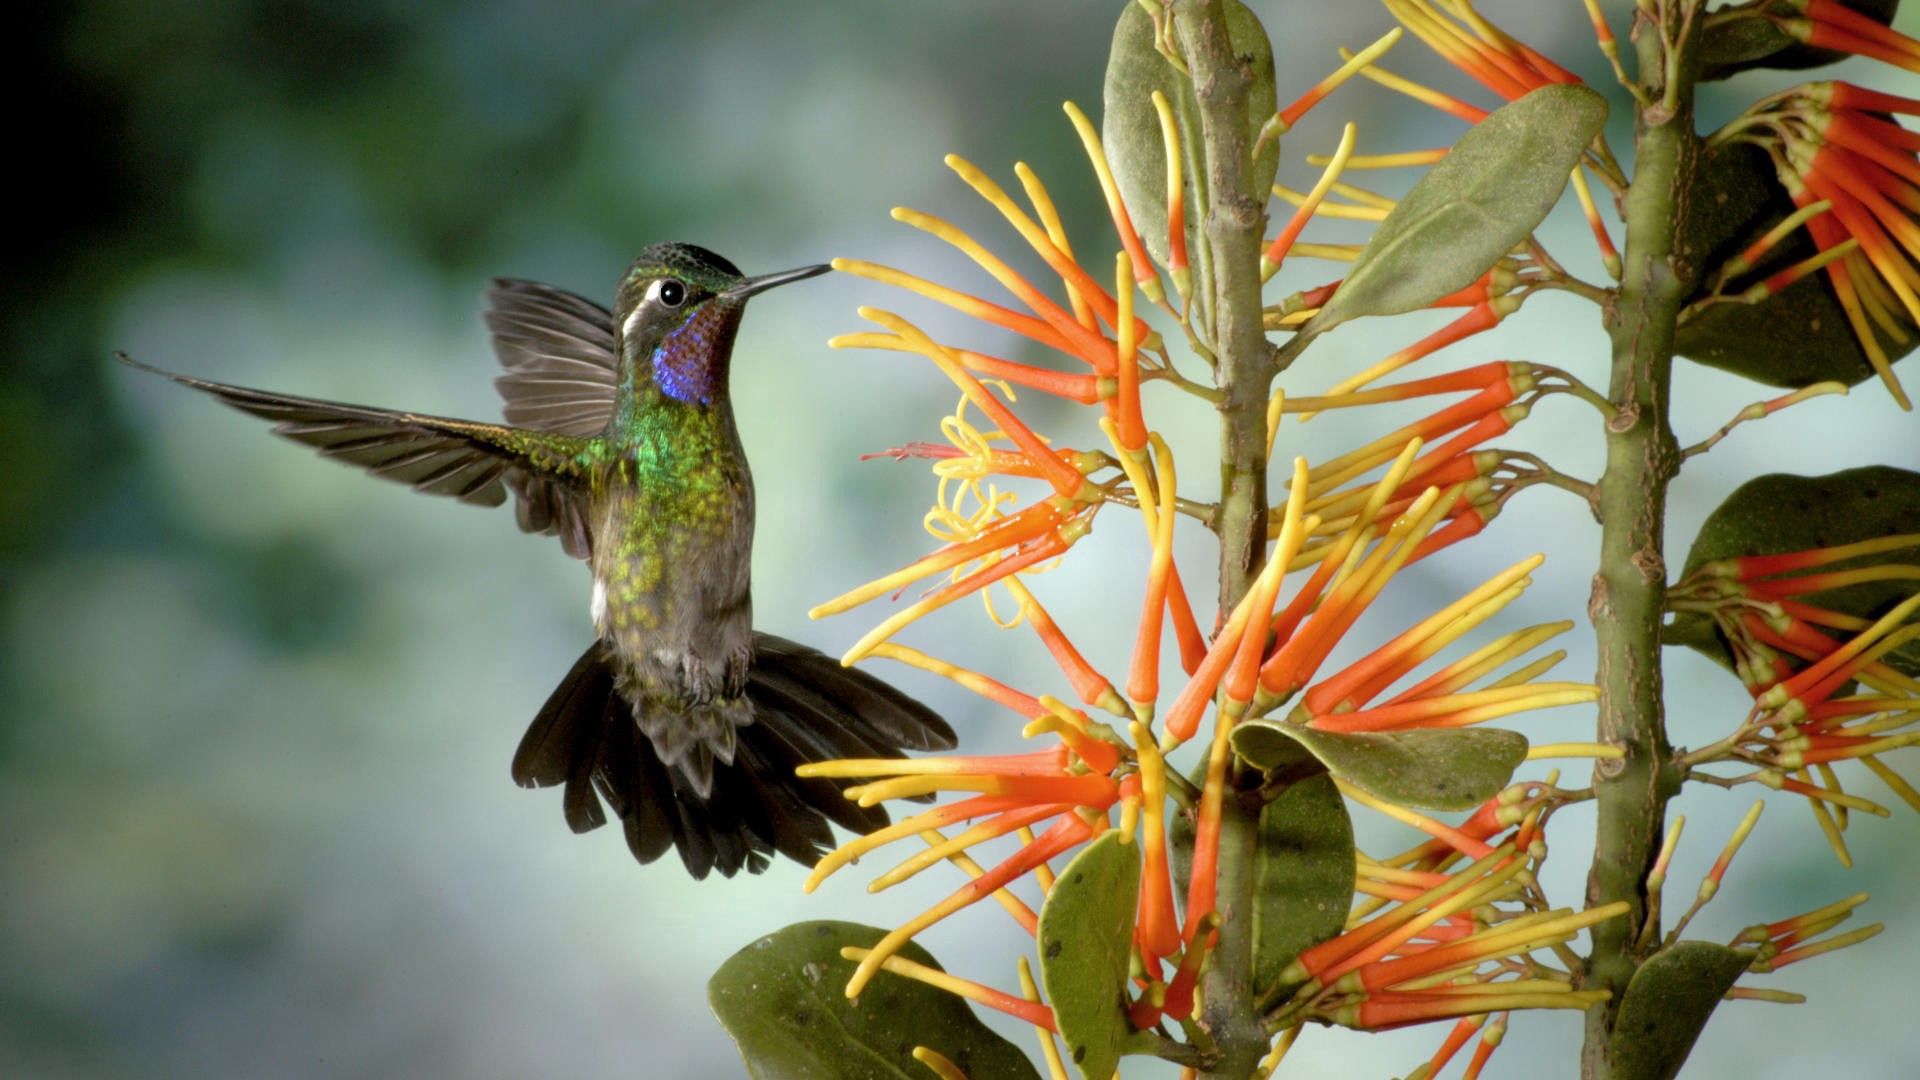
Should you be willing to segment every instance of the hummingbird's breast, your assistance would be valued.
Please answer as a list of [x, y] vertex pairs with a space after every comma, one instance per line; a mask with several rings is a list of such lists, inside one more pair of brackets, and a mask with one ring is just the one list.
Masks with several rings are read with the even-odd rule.
[[751, 652], [750, 566], [755, 507], [751, 475], [731, 420], [717, 409], [688, 407], [658, 418], [619, 449], [595, 500], [594, 613], [597, 632], [612, 645], [624, 668], [624, 682], [645, 694], [693, 700], [733, 697], [742, 689]]

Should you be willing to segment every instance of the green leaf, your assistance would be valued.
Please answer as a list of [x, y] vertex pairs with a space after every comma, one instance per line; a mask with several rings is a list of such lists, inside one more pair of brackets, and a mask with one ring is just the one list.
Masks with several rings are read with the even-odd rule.
[[[1701, 81], [1721, 80], [1751, 69], [1801, 70], [1834, 63], [1845, 58], [1844, 53], [1808, 46], [1789, 36], [1771, 21], [1761, 16], [1708, 22], [1702, 34], [1698, 51]], [[1891, 24], [1900, 0], [1843, 0], [1846, 6], [1869, 16], [1883, 24]]]
[[1299, 724], [1264, 719], [1243, 722], [1231, 736], [1236, 753], [1254, 763], [1270, 753], [1263, 744], [1277, 733], [1300, 744], [1322, 762], [1332, 774], [1381, 799], [1410, 808], [1452, 811], [1472, 809], [1507, 785], [1515, 768], [1525, 759], [1528, 743], [1518, 732], [1485, 728], [1432, 729], [1379, 733], [1339, 733], [1322, 731]]
[[[1159, 119], [1150, 97], [1155, 89], [1164, 93], [1173, 109], [1181, 134], [1188, 251], [1197, 267], [1204, 253], [1200, 231], [1206, 199], [1207, 176], [1201, 148], [1199, 109], [1190, 78], [1178, 71], [1156, 48], [1153, 20], [1141, 5], [1128, 3], [1115, 28], [1104, 85], [1102, 142], [1132, 220], [1152, 258], [1165, 265], [1169, 258], [1165, 150]], [[1249, 145], [1277, 109], [1272, 46], [1259, 18], [1239, 0], [1227, 0], [1225, 8], [1229, 38], [1236, 56], [1250, 66], [1254, 81], [1249, 88], [1245, 120]], [[1246, 178], [1249, 190], [1262, 200], [1273, 182], [1279, 158], [1278, 141], [1270, 141], [1254, 161]]]
[[1555, 84], [1537, 89], [1497, 110], [1464, 135], [1441, 161], [1432, 166], [1376, 229], [1346, 279], [1320, 314], [1301, 333], [1318, 334], [1354, 317], [1415, 311], [1471, 284], [1530, 235], [1556, 203], [1585, 147], [1603, 126], [1608, 111], [1604, 98], [1583, 86]]
[[1677, 1075], [1711, 1014], [1754, 958], [1754, 952], [1702, 941], [1681, 941], [1656, 953], [1637, 969], [1622, 997], [1609, 1052], [1614, 1075], [1642, 1080], [1666, 1080]]
[[[835, 1080], [857, 1076], [877, 1080], [928, 1080], [928, 1070], [911, 1057], [915, 1045], [928, 1045], [959, 1065], [971, 1077], [1039, 1078], [1026, 1054], [982, 1024], [962, 998], [918, 982], [884, 973], [854, 1002], [844, 997], [844, 985], [854, 966], [839, 955], [844, 946], [872, 947], [886, 931], [850, 922], [817, 921], [792, 924], [747, 946], [726, 961], [708, 982], [709, 1006], [738, 1045], [749, 1075], [757, 1080]], [[933, 956], [910, 942], [899, 955], [938, 969]]]
[[1293, 784], [1262, 809], [1258, 827], [1253, 918], [1254, 987], [1265, 995], [1286, 967], [1306, 949], [1338, 934], [1344, 927], [1351, 904], [1356, 873], [1353, 830], [1346, 806], [1331, 778], [1324, 774]]
[[1125, 843], [1119, 832], [1111, 829], [1086, 847], [1060, 872], [1039, 916], [1037, 938], [1044, 986], [1070, 1059], [1089, 1080], [1109, 1080], [1134, 1037], [1126, 1006], [1133, 926], [1139, 885], [1140, 859], [1138, 844]]
[[[1777, 474], [1760, 476], [1740, 487], [1707, 517], [1688, 554], [1682, 576], [1714, 560], [1750, 555], [1769, 555], [1851, 543], [1881, 536], [1920, 532], [1920, 474], [1890, 466], [1869, 466], [1817, 477]], [[1915, 581], [1868, 582], [1795, 598], [1860, 618], [1874, 618], [1915, 592]], [[1662, 640], [1691, 647], [1731, 669], [1732, 656], [1707, 615], [1681, 612], [1666, 627]], [[1827, 569], [1852, 569], [1888, 563], [1913, 563], [1920, 555], [1910, 549], [1848, 560]], [[1907, 674], [1920, 675], [1920, 642], [1912, 642], [1885, 655], [1884, 660]]]
[[1303, 776], [1325, 769], [1314, 755], [1290, 734], [1288, 724], [1268, 719], [1243, 722], [1231, 733], [1230, 744], [1236, 755], [1248, 764], [1270, 774], [1283, 773], [1292, 774], [1306, 768]]
[[[1876, 376], [1825, 274], [1817, 272], [1760, 304], [1719, 303], [1702, 309], [1677, 328], [1676, 351], [1695, 362], [1746, 377], [1768, 386], [1799, 388], [1830, 379], [1852, 386]], [[1691, 187], [1683, 253], [1711, 279], [1719, 267], [1797, 209], [1778, 182], [1768, 155], [1757, 147], [1730, 144], [1703, 155]], [[1747, 273], [1727, 285], [1730, 294], [1817, 253], [1805, 230], [1798, 230]], [[1913, 351], [1920, 335], [1899, 344], [1875, 327], [1881, 345], [1891, 360]]]

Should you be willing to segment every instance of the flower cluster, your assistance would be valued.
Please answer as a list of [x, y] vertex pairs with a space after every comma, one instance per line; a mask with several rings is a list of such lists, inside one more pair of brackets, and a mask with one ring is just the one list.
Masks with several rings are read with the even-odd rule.
[[1820, 606], [1809, 598], [1855, 585], [1920, 580], [1920, 566], [1876, 559], [1920, 546], [1920, 534], [1907, 534], [1812, 550], [1720, 560], [1701, 566], [1673, 590], [1672, 609], [1710, 616], [1730, 650], [1735, 670], [1755, 700], [1748, 717], [1729, 736], [1683, 756], [1689, 766], [1735, 761], [1757, 767], [1753, 772], [1720, 783], [1754, 782], [1807, 797], [1820, 826], [1843, 863], [1851, 863], [1842, 835], [1849, 809], [1887, 816], [1885, 807], [1843, 789], [1833, 766], [1856, 759], [1918, 811], [1920, 794], [1879, 756], [1920, 740], [1920, 734], [1904, 730], [1920, 720], [1920, 682], [1887, 663], [1887, 654], [1920, 637], [1920, 592], [1897, 604], [1875, 620]]
[[[1173, 552], [1180, 517], [1220, 527], [1220, 508], [1190, 498], [1148, 401], [1164, 390], [1219, 403], [1222, 392], [1177, 367], [1168, 341], [1182, 337], [1203, 364], [1215, 359], [1190, 258], [1182, 134], [1174, 108], [1156, 91], [1151, 100], [1166, 150], [1165, 260], [1150, 258], [1093, 123], [1071, 103], [1065, 107], [1118, 237], [1110, 273], [1077, 255], [1046, 185], [1024, 163], [1015, 167], [1024, 203], [972, 162], [950, 155], [946, 164], [1003, 219], [1050, 277], [1039, 282], [950, 221], [903, 207], [893, 217], [951, 245], [1009, 295], [996, 302], [886, 265], [841, 258], [836, 269], [904, 290], [1024, 340], [1022, 360], [946, 342], [890, 310], [860, 308], [876, 329], [835, 338], [835, 346], [904, 352], [930, 361], [961, 393], [938, 442], [918, 442], [873, 456], [929, 461], [939, 487], [923, 523], [938, 543], [928, 554], [814, 608], [816, 618], [925, 588], [859, 638], [843, 659], [888, 658], [945, 677], [1019, 717], [1038, 749], [1014, 754], [826, 761], [802, 767], [804, 775], [844, 780], [860, 804], [949, 796], [828, 855], [808, 879], [808, 889], [861, 857], [905, 840], [921, 845], [871, 882], [878, 891], [949, 863], [966, 876], [956, 889], [867, 948], [849, 949], [851, 997], [883, 971], [931, 983], [1034, 1024], [1057, 1075], [1059, 1021], [1022, 960], [1019, 995], [951, 976], [900, 955], [916, 934], [987, 899], [1035, 935], [1057, 887], [1051, 863], [1112, 832], [1139, 852], [1124, 1013], [1137, 1034], [1195, 1020], [1198, 983], [1220, 938], [1222, 833], [1226, 812], [1331, 772], [1330, 801], [1378, 812], [1425, 835], [1411, 850], [1380, 860], [1356, 850], [1348, 921], [1298, 954], [1274, 984], [1255, 988], [1274, 1045], [1269, 1073], [1308, 1021], [1372, 1029], [1458, 1021], [1421, 1076], [1434, 1074], [1478, 1033], [1472, 1076], [1500, 1043], [1511, 1009], [1592, 1007], [1609, 991], [1580, 986], [1574, 937], [1631, 909], [1624, 901], [1580, 911], [1552, 906], [1538, 884], [1553, 812], [1594, 794], [1502, 773], [1452, 808], [1506, 785], [1455, 824], [1430, 816], [1313, 748], [1316, 740], [1367, 747], [1482, 735], [1451, 730], [1598, 697], [1587, 683], [1544, 680], [1565, 653], [1538, 653], [1571, 622], [1522, 627], [1445, 657], [1522, 595], [1542, 557], [1522, 559], [1349, 661], [1366, 613], [1401, 571], [1483, 531], [1516, 492], [1540, 483], [1591, 492], [1529, 454], [1493, 447], [1548, 394], [1572, 394], [1611, 416], [1613, 406], [1567, 372], [1528, 361], [1498, 361], [1376, 386], [1409, 365], [1498, 324], [1538, 288], [1586, 289], [1532, 241], [1432, 308], [1463, 310], [1454, 322], [1312, 397], [1273, 392], [1266, 418], [1269, 456], [1287, 418], [1393, 402], [1432, 402], [1423, 416], [1320, 463], [1294, 458], [1249, 583], [1217, 613], [1196, 608]], [[1863, 553], [1847, 549], [1799, 563], [1716, 563], [1675, 592], [1723, 621], [1757, 696], [1755, 716], [1722, 749], [1763, 766], [1751, 779], [1815, 796], [1819, 810], [1873, 805], [1805, 773], [1892, 748], [1894, 679], [1881, 657], [1916, 634], [1899, 626], [1911, 607], [1872, 623], [1810, 608], [1795, 598], [1846, 581], [1778, 575]], [[1139, 517], [1150, 552], [1125, 667], [1082, 649], [1042, 601], [1035, 577], [1071, 553], [1110, 505]], [[1388, 0], [1408, 30], [1503, 100], [1576, 78], [1458, 0]], [[1305, 239], [1318, 218], [1384, 219], [1395, 203], [1342, 180], [1347, 169], [1433, 164], [1446, 150], [1363, 157], [1351, 124], [1310, 190], [1273, 189], [1294, 210], [1262, 252], [1263, 281], [1293, 256], [1351, 262], [1361, 249]], [[921, 617], [977, 594], [997, 626], [1030, 628], [1061, 677], [1058, 696], [1021, 688], [899, 641]], [[1360, 52], [1269, 121], [1255, 145], [1285, 132], [1343, 81], [1361, 74], [1477, 124], [1488, 112], [1379, 69], [1399, 30]], [[1090, 433], [1070, 447], [1035, 432], [1015, 407], [1028, 390], [1091, 409]], [[1589, 171], [1616, 190], [1625, 180], [1600, 137], [1571, 172], [1604, 261], [1618, 274], [1618, 258], [1584, 178]], [[1808, 956], [1806, 939], [1837, 922], [1826, 908], [1753, 937], [1757, 965]], [[1262, 310], [1270, 332], [1304, 326], [1342, 287], [1338, 281], [1290, 295]], [[1304, 772], [1256, 763], [1234, 736], [1252, 723], [1290, 741]], [[1526, 757], [1621, 758], [1620, 746], [1568, 742], [1532, 746]], [[1820, 386], [1755, 406], [1759, 416], [1830, 388]], [[1880, 696], [1829, 700], [1854, 678]], [[1795, 272], [1843, 267], [1852, 246]], [[1617, 55], [1611, 32], [1590, 3], [1603, 52]], [[1832, 199], [1778, 229], [1782, 236], [1837, 204]], [[1697, 904], [1717, 889], [1735, 840]], [[1163, 653], [1180, 672], [1163, 687]], [[1156, 45], [1172, 50], [1160, 11]]]
[[[846, 662], [887, 657], [946, 677], [1020, 716], [1043, 750], [996, 756], [830, 761], [804, 767], [807, 775], [857, 781], [847, 794], [864, 804], [950, 793], [960, 796], [845, 844], [816, 867], [808, 888], [866, 854], [910, 838], [925, 845], [873, 879], [881, 890], [947, 861], [967, 875], [956, 890], [867, 949], [852, 950], [851, 996], [882, 971], [924, 979], [1052, 1031], [1055, 1018], [1032, 990], [1019, 996], [921, 968], [898, 954], [912, 937], [958, 911], [990, 898], [1030, 933], [1039, 923], [1024, 882], [1051, 892], [1050, 862], [1112, 829], [1140, 847], [1141, 877], [1132, 938], [1136, 972], [1128, 1014], [1139, 1029], [1194, 1016], [1196, 983], [1216, 938], [1221, 817], [1236, 775], [1230, 732], [1254, 717], [1340, 735], [1450, 729], [1596, 697], [1588, 683], [1540, 681], [1565, 653], [1536, 654], [1567, 621], [1510, 632], [1422, 671], [1522, 595], [1542, 558], [1525, 558], [1351, 662], [1328, 663], [1390, 582], [1405, 568], [1481, 531], [1513, 494], [1543, 477], [1529, 456], [1486, 447], [1521, 421], [1541, 394], [1572, 391], [1564, 372], [1525, 362], [1498, 362], [1366, 390], [1360, 388], [1512, 312], [1527, 264], [1510, 259], [1436, 307], [1467, 307], [1469, 321], [1408, 348], [1326, 396], [1272, 399], [1269, 445], [1287, 416], [1386, 402], [1459, 399], [1320, 465], [1294, 460], [1284, 503], [1271, 511], [1263, 570], [1206, 635], [1172, 553], [1177, 520], [1213, 512], [1182, 497], [1172, 448], [1149, 423], [1142, 390], [1156, 383], [1207, 398], [1213, 389], [1183, 376], [1143, 314], [1157, 307], [1206, 355], [1204, 331], [1189, 321], [1177, 124], [1158, 100], [1169, 153], [1169, 260], [1156, 269], [1140, 242], [1091, 123], [1067, 106], [1121, 240], [1111, 276], [1084, 268], [1038, 175], [1017, 165], [1025, 206], [969, 161], [949, 156], [948, 166], [1004, 219], [1058, 282], [1059, 301], [963, 230], [928, 214], [900, 208], [893, 216], [957, 248], [1013, 296], [1011, 307], [891, 267], [843, 258], [836, 268], [911, 292], [1020, 337], [1068, 362], [1061, 368], [944, 343], [896, 313], [862, 307], [877, 330], [838, 337], [835, 345], [906, 352], [929, 360], [961, 391], [961, 406], [942, 423], [944, 442], [902, 446], [884, 456], [929, 460], [940, 487], [925, 523], [940, 545], [927, 555], [813, 609], [815, 617], [840, 613], [926, 582], [928, 590], [881, 621], [846, 653]], [[1300, 961], [1321, 984], [1313, 994], [1272, 1000], [1276, 1033], [1310, 1017], [1375, 1028], [1544, 1004], [1580, 1006], [1595, 999], [1533, 963], [1524, 981], [1497, 977], [1615, 911], [1571, 913], [1545, 907], [1534, 885], [1551, 784], [1516, 784], [1456, 828], [1336, 778], [1345, 796], [1435, 837], [1397, 861], [1362, 860], [1356, 927]], [[1077, 648], [1027, 580], [1072, 550], [1111, 504], [1137, 512], [1151, 551], [1124, 677]], [[1029, 692], [895, 640], [917, 620], [968, 595], [998, 593], [987, 606], [1000, 626], [1028, 625], [1044, 645], [1072, 697]], [[1105, 449], [1071, 449], [1040, 436], [1015, 412], [1015, 386], [1095, 408]], [[1294, 242], [1336, 186], [1337, 161], [1267, 251], [1270, 270], [1291, 252], [1326, 253]], [[1275, 117], [1278, 131], [1393, 42], [1390, 36]], [[1271, 308], [1269, 322], [1297, 326], [1337, 285]], [[1178, 820], [1192, 828], [1190, 868], [1176, 874], [1172, 835]], [[1543, 755], [1608, 756], [1613, 748], [1570, 742], [1539, 748]], [[1162, 687], [1163, 638], [1171, 636], [1183, 679]], [[1204, 747], [1190, 779], [1168, 759], [1188, 742]], [[996, 861], [974, 855], [1002, 837], [1018, 845]], [[1395, 906], [1368, 921], [1375, 898]], [[1351, 159], [1351, 129], [1337, 158]]]
[[[1807, 274], [1824, 269], [1859, 344], [1878, 375], [1902, 407], [1911, 407], [1894, 373], [1883, 341], [1905, 346], [1920, 329], [1920, 135], [1894, 122], [1895, 115], [1920, 115], [1920, 100], [1870, 90], [1845, 82], [1830, 81], [1805, 85], [1764, 100], [1714, 135], [1714, 142], [1752, 144], [1767, 151], [1779, 181], [1799, 210], [1734, 259], [1722, 274], [1724, 280], [1744, 272], [1796, 229], [1803, 227], [1820, 252], [1750, 287], [1743, 298], [1755, 301], [1778, 292]], [[1915, 49], [1913, 62], [1920, 66], [1920, 42], [1903, 39]]]
[[[1498, 27], [1465, 0], [1436, 5], [1432, 0], [1384, 0], [1389, 11], [1409, 30], [1453, 66], [1505, 101], [1513, 101], [1547, 85], [1580, 83], [1579, 77]], [[1616, 280], [1621, 272], [1620, 258], [1585, 174], [1589, 167], [1617, 192], [1624, 187], [1624, 176], [1603, 139], [1593, 146], [1590, 159], [1570, 174], [1570, 180], [1592, 232], [1603, 264]], [[1363, 73], [1377, 82], [1473, 125], [1486, 118], [1488, 110], [1374, 66]], [[1596, 0], [1586, 0], [1600, 50], [1618, 67], [1618, 46]], [[1444, 154], [1443, 149], [1380, 158], [1380, 165], [1429, 164]]]

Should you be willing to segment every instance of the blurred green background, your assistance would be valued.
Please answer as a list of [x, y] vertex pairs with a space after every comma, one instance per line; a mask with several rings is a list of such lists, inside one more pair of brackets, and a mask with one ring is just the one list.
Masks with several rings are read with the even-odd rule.
[[[537, 277], [604, 300], [633, 252], [662, 238], [707, 244], [753, 272], [855, 254], [990, 288], [937, 244], [886, 218], [898, 202], [958, 220], [1010, 255], [1018, 243], [940, 164], [959, 151], [1008, 182], [1016, 158], [1047, 177], [1089, 267], [1103, 268], [1114, 241], [1059, 101], [1096, 108], [1114, 3], [472, 4], [264, 2], [168, 5], [94, 0], [18, 12], [31, 93], [18, 104], [54, 126], [19, 162], [0, 394], [0, 1075], [21, 1076], [568, 1075], [734, 1077], [741, 1067], [705, 1006], [704, 978], [727, 954], [787, 921], [834, 916], [891, 925], [953, 887], [947, 877], [867, 898], [864, 866], [803, 897], [798, 867], [696, 885], [671, 861], [637, 868], [614, 832], [571, 837], [554, 793], [516, 790], [505, 767], [525, 721], [589, 637], [586, 574], [549, 540], [520, 536], [509, 519], [377, 484], [268, 437], [257, 422], [111, 363], [113, 348], [192, 374], [309, 394], [478, 417], [497, 416], [478, 298], [490, 275]], [[756, 622], [836, 650], [873, 622], [871, 611], [810, 626], [804, 609], [925, 549], [917, 521], [932, 489], [920, 466], [857, 462], [859, 453], [931, 437], [955, 393], [918, 361], [826, 349], [865, 301], [894, 306], [957, 336], [956, 324], [910, 299], [837, 275], [756, 301], [735, 355], [735, 399], [761, 488]], [[1913, 1075], [1920, 1057], [1909, 1017], [1920, 823], [1855, 819], [1856, 870], [1840, 870], [1802, 806], [1778, 799], [1698, 929], [1714, 939], [1865, 889], [1890, 931], [1868, 947], [1760, 982], [1811, 993], [1809, 1006], [1733, 1005], [1702, 1038], [1696, 1075]], [[1751, 473], [1920, 460], [1915, 424], [1872, 385], [1737, 434], [1678, 481], [1669, 537], [1673, 563], [1710, 507]], [[1582, 615], [1597, 535], [1577, 502], [1547, 489], [1517, 500], [1484, 540], [1406, 573], [1358, 635], [1378, 641], [1513, 559], [1543, 547], [1552, 561], [1502, 627]], [[1137, 526], [1119, 516], [1035, 589], [1098, 664], [1124, 665], [1142, 554]], [[1353, 85], [1287, 139], [1281, 180], [1304, 189], [1344, 118], [1360, 121], [1363, 153], [1445, 144], [1460, 126], [1368, 85]], [[1378, 6], [1263, 2], [1286, 101], [1390, 24]], [[1428, 370], [1509, 356], [1547, 360], [1603, 381], [1604, 348], [1589, 308], [1548, 294], [1500, 330], [1429, 362]], [[999, 634], [963, 604], [905, 639], [1037, 691], [1064, 692], [1025, 630]], [[1295, 1075], [1391, 1075], [1425, 1060], [1441, 1031], [1372, 1037], [1313, 1031], [1294, 1052]], [[1021, 936], [989, 904], [924, 936], [950, 968], [1008, 986]], [[1668, 669], [1676, 742], [1716, 738], [1745, 708], [1733, 680], [1687, 653]], [[1486, 4], [1487, 12], [1601, 86], [1611, 85], [1576, 5]], [[1309, 393], [1438, 325], [1419, 316], [1343, 329], [1295, 371]], [[1578, 1016], [1520, 1017], [1489, 1076], [1572, 1076]], [[1590, 477], [1599, 465], [1590, 413], [1556, 398], [1512, 439]], [[1675, 381], [1682, 438], [1699, 438], [1764, 390], [1685, 364]], [[1710, 788], [1683, 801], [1691, 825], [1672, 880], [1684, 896], [1750, 799]], [[934, 680], [894, 669], [900, 683], [946, 711], [972, 746], [1012, 746], [1018, 724]], [[1323, 458], [1406, 417], [1385, 412], [1287, 429], [1281, 450]], [[1592, 817], [1576, 809], [1556, 820], [1550, 892], [1577, 905]], [[1196, 496], [1212, 486], [1206, 413], [1157, 401]], [[1755, 74], [1709, 88], [1702, 119], [1713, 125], [1786, 79]], [[1485, 96], [1408, 40], [1389, 64], [1486, 105]], [[1023, 414], [1068, 445], [1097, 439], [1087, 414], [1026, 400]], [[1544, 235], [1563, 259], [1598, 276], [1584, 227], [1563, 209]], [[1521, 725], [1543, 739], [1582, 739], [1591, 710], [1559, 710]], [[1920, 93], [1912, 76], [1858, 65], [1853, 78], [1893, 92]], [[1211, 547], [1196, 533], [1181, 541], [1190, 582], [1208, 580]], [[1362, 812], [1362, 843], [1383, 854], [1406, 839]], [[1585, 630], [1570, 635], [1566, 678], [1592, 671]], [[1325, 264], [1290, 268], [1286, 291], [1338, 276]], [[1018, 345], [969, 327], [967, 342], [1014, 355]], [[1363, 177], [1392, 193], [1412, 176]]]

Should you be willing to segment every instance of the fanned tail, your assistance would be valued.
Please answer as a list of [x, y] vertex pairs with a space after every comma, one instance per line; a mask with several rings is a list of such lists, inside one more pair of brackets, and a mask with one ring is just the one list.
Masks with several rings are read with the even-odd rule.
[[816, 650], [776, 636], [756, 633], [746, 695], [753, 709], [753, 722], [737, 729], [733, 763], [713, 765], [710, 792], [703, 796], [681, 770], [665, 765], [636, 724], [631, 707], [616, 690], [614, 670], [604, 644], [597, 641], [578, 659], [533, 720], [511, 764], [514, 781], [525, 787], [564, 785], [563, 808], [568, 825], [578, 834], [606, 824], [608, 808], [622, 822], [628, 845], [638, 862], [650, 863], [674, 846], [695, 879], [715, 870], [728, 878], [744, 866], [751, 874], [765, 870], [775, 852], [811, 866], [834, 844], [829, 822], [863, 834], [889, 821], [883, 808], [862, 808], [844, 797], [838, 782], [794, 776], [798, 764], [837, 757], [899, 757], [904, 750], [949, 749], [955, 738], [947, 724], [923, 705], [871, 675], [844, 667]]

